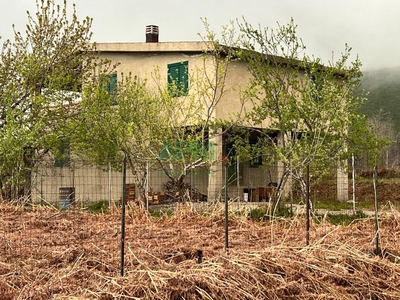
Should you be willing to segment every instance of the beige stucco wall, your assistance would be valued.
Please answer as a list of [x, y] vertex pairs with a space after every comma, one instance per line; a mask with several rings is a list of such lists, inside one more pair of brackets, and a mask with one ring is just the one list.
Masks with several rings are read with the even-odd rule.
[[[225, 92], [216, 109], [216, 119], [231, 120], [235, 121], [237, 117], [243, 118], [245, 114], [251, 111], [253, 107], [253, 103], [242, 95], [242, 93], [247, 87], [251, 78], [251, 74], [249, 72], [245, 63], [238, 61], [233, 61], [229, 64], [224, 88]], [[254, 126], [267, 128], [270, 127], [270, 120], [266, 120], [261, 124], [253, 124], [248, 120], [246, 120], [245, 125]]]
[[118, 75], [118, 80], [121, 80], [122, 74], [136, 76], [142, 80], [146, 79], [150, 87], [155, 87], [158, 80], [155, 77], [158, 72], [160, 76], [160, 84], [167, 84], [167, 65], [171, 63], [189, 61], [189, 68], [192, 69], [198, 64], [199, 58], [195, 56], [193, 57], [183, 53], [140, 53], [112, 52], [110, 53], [101, 53], [99, 57], [109, 59], [118, 64], [116, 67], [116, 71]]
[[[122, 74], [136, 76], [142, 80], [147, 79], [148, 86], [155, 88], [160, 85], [165, 87], [167, 83], [168, 64], [179, 62], [188, 61], [189, 71], [189, 95], [186, 97], [188, 101], [196, 100], [205, 105], [203, 117], [206, 118], [207, 106], [212, 100], [218, 100], [215, 110], [211, 113], [213, 118], [228, 120], [236, 118], [236, 114], [241, 113], [241, 117], [246, 112], [251, 111], [252, 103], [248, 101], [241, 102], [241, 90], [245, 88], [251, 76], [246, 67], [245, 63], [237, 61], [229, 64], [223, 87], [210, 86], [209, 82], [214, 83], [216, 78], [216, 66], [211, 56], [203, 53], [203, 51], [206, 47], [206, 43], [196, 42], [191, 43], [157, 43], [156, 45], [143, 43], [119, 44], [99, 44], [98, 49], [104, 52], [100, 52], [100, 58], [110, 59], [113, 63], [117, 63], [116, 71], [118, 75], [118, 80], [121, 80]], [[217, 97], [213, 99], [213, 92], [212, 88], [218, 88]], [[261, 126], [267, 127], [270, 125], [267, 119]], [[221, 89], [224, 90], [220, 99], [219, 94]]]

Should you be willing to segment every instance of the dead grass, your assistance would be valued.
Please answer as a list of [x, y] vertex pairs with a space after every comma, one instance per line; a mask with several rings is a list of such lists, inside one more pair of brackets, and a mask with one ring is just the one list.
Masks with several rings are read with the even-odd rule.
[[[381, 219], [381, 242], [385, 257], [373, 255], [374, 224], [371, 220], [355, 223], [348, 227], [335, 226], [328, 223], [313, 224], [310, 233], [312, 245], [305, 247], [305, 221], [301, 218], [268, 222], [254, 222], [245, 218], [232, 215], [229, 221], [229, 254], [224, 250], [224, 226], [221, 211], [214, 210], [199, 215], [191, 206], [182, 206], [174, 215], [152, 218], [138, 208], [129, 209], [126, 226], [125, 277], [119, 276], [120, 251], [120, 217], [118, 211], [114, 210], [108, 214], [93, 215], [78, 211], [59, 212], [53, 209], [39, 207], [29, 210], [8, 204], [0, 203], [0, 299], [218, 299], [400, 299], [399, 236], [399, 213], [395, 210]], [[198, 263], [197, 250], [202, 250], [203, 256], [202, 262]]]

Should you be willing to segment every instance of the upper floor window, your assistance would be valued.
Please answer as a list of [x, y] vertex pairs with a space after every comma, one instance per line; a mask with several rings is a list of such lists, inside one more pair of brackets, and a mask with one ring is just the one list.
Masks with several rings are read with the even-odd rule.
[[114, 73], [110, 74], [102, 74], [100, 77], [100, 87], [106, 91], [111, 97], [111, 105], [116, 105], [117, 103], [117, 73]]
[[312, 85], [313, 85], [311, 91], [311, 95], [314, 101], [318, 101], [321, 100], [321, 96], [320, 95], [322, 88], [322, 82], [320, 78], [313, 74], [310, 77]]
[[187, 95], [189, 87], [188, 78], [188, 61], [183, 61], [185, 62], [180, 62], [176, 63], [168, 64], [168, 87], [171, 94], [171, 95], [175, 97]]

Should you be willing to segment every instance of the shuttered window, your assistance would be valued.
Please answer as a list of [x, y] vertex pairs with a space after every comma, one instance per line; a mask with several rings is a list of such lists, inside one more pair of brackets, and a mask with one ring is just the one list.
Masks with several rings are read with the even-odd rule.
[[58, 151], [55, 156], [55, 161], [54, 166], [57, 167], [64, 167], [69, 166], [70, 160], [70, 145], [68, 141], [66, 140], [62, 140], [59, 145]]
[[320, 95], [322, 88], [322, 84], [321, 79], [320, 79], [315, 75], [311, 75], [310, 79], [313, 86], [312, 85], [311, 93], [312, 99], [317, 102], [321, 100]]
[[114, 74], [107, 74], [106, 77], [106, 89], [109, 94], [112, 95], [112, 100], [111, 105], [116, 105], [117, 103], [116, 95], [117, 83], [117, 73], [112, 73]]
[[180, 62], [176, 63], [168, 64], [168, 87], [170, 92], [172, 96], [177, 97], [187, 95], [189, 87], [188, 76], [188, 61], [183, 61], [185, 62]]

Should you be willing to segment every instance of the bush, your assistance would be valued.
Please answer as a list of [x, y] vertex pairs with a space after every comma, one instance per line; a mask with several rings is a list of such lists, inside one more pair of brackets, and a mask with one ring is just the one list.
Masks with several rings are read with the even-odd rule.
[[92, 213], [105, 213], [109, 211], [109, 205], [108, 201], [104, 200], [101, 201], [92, 203], [87, 206], [87, 210]]
[[[270, 219], [270, 212], [267, 207], [261, 207], [250, 210], [249, 215], [250, 219], [254, 220], [255, 221], [266, 221]], [[290, 217], [290, 209], [287, 207], [282, 207], [278, 206], [274, 213], [273, 217]]]
[[149, 209], [149, 212], [151, 216], [156, 218], [160, 218], [166, 215], [166, 216], [170, 216], [173, 215], [174, 211], [171, 209], [161, 210], [163, 209]]
[[[379, 169], [378, 167], [377, 174], [378, 178], [390, 179], [391, 178], [400, 178], [400, 170], [396, 168], [385, 168]], [[369, 179], [373, 178], [373, 174], [374, 172], [372, 168], [371, 169], [359, 171], [358, 174], [360, 177]]]
[[334, 214], [329, 214], [327, 215], [327, 219], [331, 224], [338, 225], [347, 226], [356, 221], [364, 219], [368, 217], [363, 211], [359, 210], [354, 214], [338, 214], [332, 215]]

